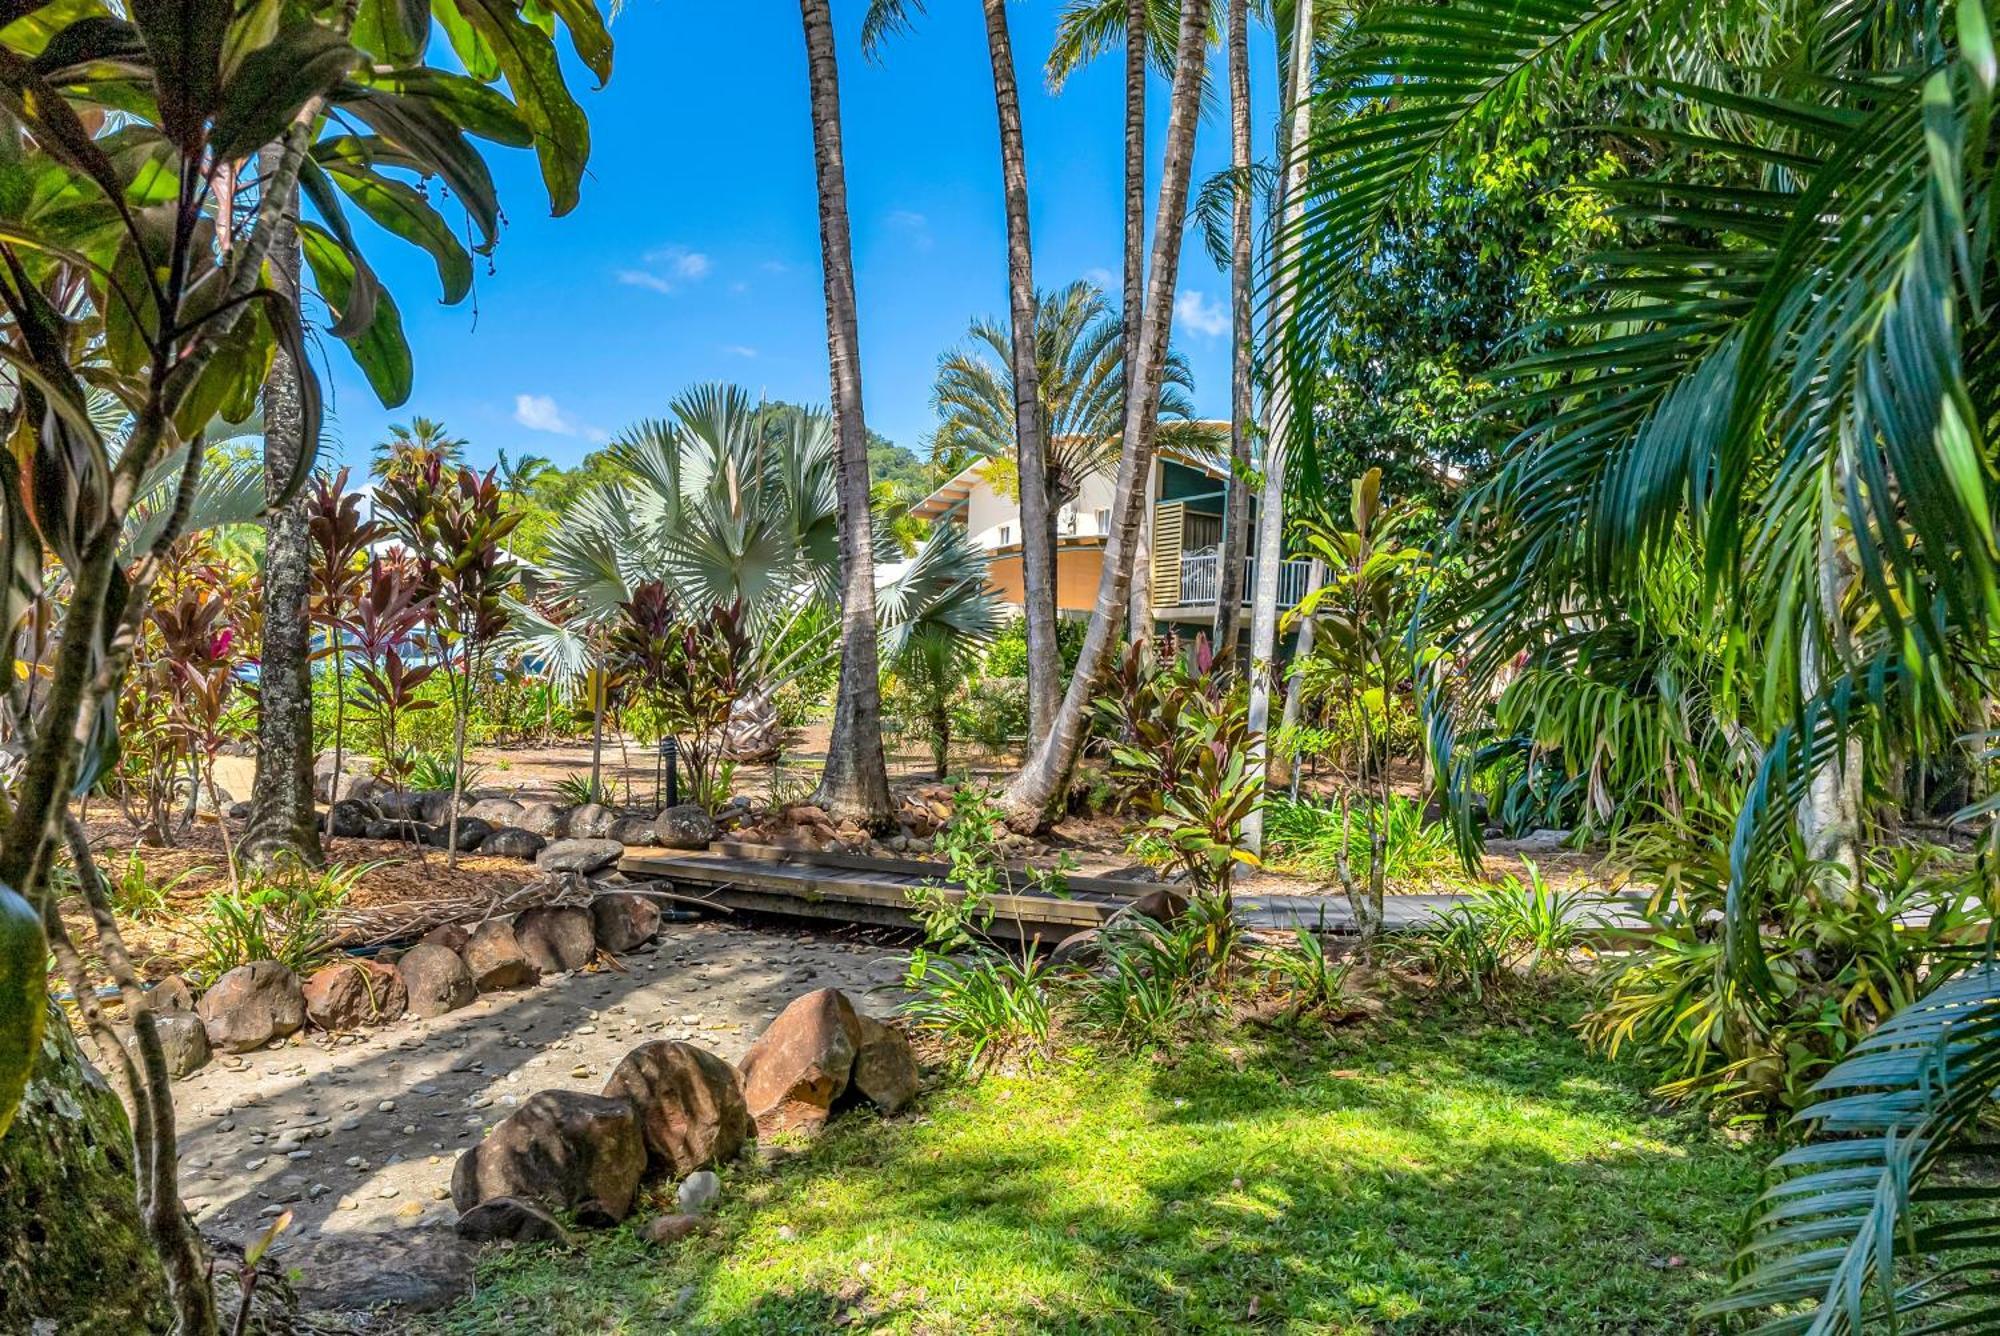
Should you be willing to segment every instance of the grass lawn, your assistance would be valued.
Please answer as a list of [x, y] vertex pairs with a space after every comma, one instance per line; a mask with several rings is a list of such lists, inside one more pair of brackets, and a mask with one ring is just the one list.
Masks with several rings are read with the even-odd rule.
[[1260, 1326], [1302, 1332], [1663, 1332], [1685, 1330], [1695, 1306], [1719, 1291], [1731, 1243], [1769, 1148], [1732, 1146], [1690, 1118], [1660, 1111], [1639, 1072], [1595, 1058], [1557, 1023], [1498, 1025], [1470, 1014], [1394, 1016], [1330, 1034], [1259, 1031], [1157, 1060], [1110, 1058], [1082, 1049], [1043, 1073], [944, 1083], [914, 1113], [886, 1123], [849, 1113], [810, 1150], [771, 1166], [731, 1165], [715, 1232], [662, 1249], [640, 1239], [644, 1208], [621, 1230], [588, 1238], [577, 1253], [540, 1245], [488, 1257], [475, 1298], [431, 1322], [435, 1332], [1211, 1331]]

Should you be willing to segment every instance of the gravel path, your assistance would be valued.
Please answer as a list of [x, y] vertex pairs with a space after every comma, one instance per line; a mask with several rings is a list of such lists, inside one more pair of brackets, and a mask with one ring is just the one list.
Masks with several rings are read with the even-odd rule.
[[240, 1057], [219, 1057], [176, 1087], [183, 1199], [210, 1238], [247, 1243], [287, 1208], [295, 1218], [278, 1250], [309, 1309], [362, 1310], [383, 1302], [433, 1308], [461, 1292], [470, 1274], [470, 1251], [450, 1230], [457, 1216], [447, 1192], [455, 1157], [524, 1098], [547, 1087], [598, 1091], [623, 1053], [649, 1039], [685, 1039], [735, 1061], [788, 1000], [817, 987], [838, 986], [864, 1011], [885, 1016], [896, 1007], [903, 952], [852, 940], [708, 922], [666, 923], [656, 947], [624, 959], [624, 972], [606, 968], [547, 978], [532, 989], [486, 994], [459, 1012], [338, 1037], [315, 1034]]

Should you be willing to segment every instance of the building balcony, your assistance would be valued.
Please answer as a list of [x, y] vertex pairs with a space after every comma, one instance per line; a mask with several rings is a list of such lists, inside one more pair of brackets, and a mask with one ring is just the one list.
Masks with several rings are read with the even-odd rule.
[[[1214, 551], [1181, 555], [1179, 566], [1178, 596], [1169, 606], [1213, 607], [1217, 601], [1221, 554]], [[1304, 559], [1290, 559], [1281, 563], [1278, 582], [1278, 607], [1282, 610], [1294, 607], [1304, 598], [1308, 588], [1311, 561]], [[1257, 584], [1257, 562], [1253, 556], [1246, 564], [1239, 602], [1247, 605], [1251, 600]]]

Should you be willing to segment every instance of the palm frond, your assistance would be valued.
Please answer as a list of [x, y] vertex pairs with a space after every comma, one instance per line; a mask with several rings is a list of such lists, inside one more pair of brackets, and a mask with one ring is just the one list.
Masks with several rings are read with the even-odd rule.
[[1869, 1329], [1877, 1321], [1908, 1333], [1989, 1330], [2000, 1323], [2000, 1214], [1991, 1182], [1941, 1182], [1941, 1171], [1964, 1152], [2000, 1089], [2000, 962], [1981, 960], [1886, 1021], [1814, 1087], [1825, 1098], [1800, 1116], [1812, 1129], [1811, 1139], [1772, 1162], [1778, 1177], [1757, 1202], [1730, 1292], [1707, 1311], [1710, 1317], [1764, 1316], [1759, 1336], [1801, 1332], [1830, 1336]]

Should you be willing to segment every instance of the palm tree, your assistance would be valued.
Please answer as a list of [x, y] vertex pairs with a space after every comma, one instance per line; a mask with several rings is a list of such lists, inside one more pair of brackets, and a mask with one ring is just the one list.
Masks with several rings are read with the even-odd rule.
[[1250, 0], [1230, 0], [1226, 29], [1232, 157], [1230, 256], [1232, 331], [1230, 459], [1212, 641], [1219, 659], [1226, 664], [1234, 659], [1238, 638], [1238, 591], [1243, 583], [1249, 518], [1248, 472], [1251, 463], [1253, 399], [1253, 201], [1248, 29]]
[[[302, 439], [307, 428], [297, 368], [286, 351], [276, 352], [263, 395], [266, 499], [274, 508], [266, 525], [266, 548], [261, 596], [263, 624], [258, 691], [258, 726], [250, 814], [239, 848], [252, 865], [271, 865], [284, 858], [309, 866], [323, 861], [314, 790], [311, 648], [312, 630], [307, 607], [311, 573], [311, 547], [305, 490], [294, 485], [318, 452], [319, 441]], [[296, 193], [286, 207], [287, 220], [272, 241], [271, 266], [288, 303], [296, 310], [302, 260], [296, 228]], [[280, 149], [273, 145], [264, 149], [264, 171], [274, 173]]]
[[[1100, 289], [1084, 280], [1038, 296], [1035, 347], [1039, 392], [1037, 433], [1047, 442], [1045, 491], [1051, 507], [1048, 523], [1038, 536], [1054, 567], [1059, 511], [1075, 501], [1085, 481], [1116, 467], [1125, 415], [1123, 326]], [[959, 467], [972, 458], [1003, 459], [1017, 436], [1010, 333], [992, 319], [973, 321], [967, 345], [942, 356], [932, 399], [940, 422], [932, 441], [933, 455]], [[1192, 417], [1192, 377], [1183, 357], [1171, 352], [1161, 378], [1160, 415], [1185, 421]], [[1030, 534], [1023, 517], [1024, 549]]]
[[816, 799], [830, 814], [880, 827], [893, 815], [882, 748], [867, 434], [863, 413], [855, 287], [840, 120], [839, 87], [834, 36], [827, 0], [800, 0], [808, 64], [828, 332], [833, 429], [838, 442], [838, 500], [840, 560], [840, 682], [827, 758]]
[[884, 662], [921, 701], [932, 744], [935, 776], [942, 780], [947, 774], [951, 737], [951, 706], [958, 691], [970, 679], [998, 627], [1000, 604], [989, 586], [984, 552], [971, 544], [962, 525], [942, 524], [933, 527], [902, 571], [881, 592], [880, 604], [885, 623]]
[[375, 444], [369, 471], [378, 480], [414, 476], [424, 472], [434, 462], [451, 468], [463, 463], [468, 441], [450, 435], [442, 422], [417, 415], [407, 424], [391, 424], [388, 439]]
[[[762, 408], [740, 387], [706, 384], [677, 397], [666, 420], [644, 420], [607, 447], [630, 481], [587, 491], [563, 513], [537, 575], [556, 602], [549, 610], [514, 604], [505, 646], [565, 689], [589, 682], [599, 691], [609, 630], [640, 587], [657, 584], [684, 610], [741, 607], [752, 645], [736, 713], [757, 718], [774, 692], [831, 652], [832, 619], [821, 632], [813, 629], [844, 592], [843, 521], [839, 513], [839, 453], [830, 416], [782, 406]], [[985, 557], [927, 539], [873, 597], [892, 648], [915, 620], [935, 635], [978, 625], [964, 603], [986, 589]]]
[[[1012, 368], [1022, 533], [1049, 532], [1055, 510], [1045, 486], [1046, 441], [1037, 407], [1041, 397], [1035, 351], [1037, 324], [1026, 166], [1018, 87], [1004, 0], [982, 0], [997, 115], [1006, 223], [1010, 307], [1008, 359]], [[1039, 736], [1053, 716], [1060, 687], [1061, 661], [1055, 628], [1055, 575], [1053, 546], [1023, 544], [1023, 596], [1028, 646], [1028, 706], [1030, 736]], [[890, 34], [908, 29], [910, 13], [923, 11], [923, 0], [870, 0], [863, 28], [863, 48], [874, 57]]]
[[[1057, 38], [1046, 67], [1049, 83], [1057, 92], [1075, 69], [1120, 44], [1124, 53], [1122, 312], [1123, 364], [1134, 365], [1145, 293], [1146, 82], [1149, 62], [1171, 79], [1178, 23], [1177, 5], [1169, 0], [1070, 0], [1059, 20]], [[1143, 579], [1133, 590], [1130, 619], [1134, 638], [1151, 632], [1150, 587]], [[1142, 523], [1141, 544], [1134, 562], [1140, 570], [1146, 569], [1151, 527], [1150, 508]]]
[[[1286, 353], [1309, 358], [1343, 277], [1362, 271], [1384, 219], [1526, 94], [1564, 96], [1627, 144], [1674, 145], [1645, 178], [1606, 186], [1674, 240], [1607, 253], [1563, 341], [1511, 368], [1514, 443], [1500, 472], [1468, 496], [1454, 525], [1469, 577], [1435, 617], [1473, 699], [1510, 663], [1583, 621], [1614, 625], [1662, 560], [1688, 550], [1735, 648], [1750, 649], [1758, 675], [1731, 686], [1755, 712], [1757, 766], [1739, 810], [1719, 898], [1731, 987], [1759, 996], [1776, 987], [1761, 941], [1773, 855], [1826, 831], [1827, 778], [1885, 757], [1923, 763], [1959, 734], [1990, 728], [1991, 649], [2000, 618], [1992, 425], [2000, 416], [1993, 257], [1995, 40], [1985, 4], [1868, 6], [1809, 0], [1772, 24], [1767, 6], [1662, 7], [1629, 0], [1458, 0], [1450, 7], [1388, 8], [1358, 23], [1320, 79], [1311, 179]], [[1766, 1331], [1989, 1330], [1996, 1322], [1990, 1183], [1937, 1179], [1979, 1136], [2000, 1084], [2000, 966], [1980, 949], [1937, 962], [1923, 998], [1903, 1008], [1817, 1083], [1808, 1142], [1782, 1157], [1719, 1315], [1761, 1317]], [[1457, 791], [1470, 765], [1454, 744], [1455, 714], [1432, 719], [1438, 766]], [[1992, 855], [1991, 798], [1962, 815], [1984, 822]], [[1937, 1218], [1913, 1209], [1926, 1199], [1957, 1201]]]
[[[1285, 506], [1286, 452], [1296, 413], [1293, 367], [1281, 350], [1273, 359], [1273, 382], [1266, 406], [1270, 417], [1264, 436], [1263, 483], [1258, 513], [1256, 583], [1251, 595], [1252, 615], [1248, 717], [1252, 751], [1251, 767], [1267, 776], [1270, 697], [1276, 674], [1276, 640]], [[1289, 51], [1291, 59], [1286, 85], [1288, 113], [1287, 145], [1280, 194], [1280, 221], [1274, 232], [1274, 326], [1281, 338], [1289, 326], [1294, 287], [1292, 276], [1297, 229], [1305, 206], [1308, 143], [1312, 126], [1313, 0], [1294, 0], [1294, 24]], [[1243, 840], [1253, 854], [1262, 853], [1263, 808], [1259, 805], [1245, 819]]]
[[1093, 616], [1073, 674], [1053, 723], [1002, 798], [1009, 823], [1018, 828], [1040, 826], [1073, 767], [1100, 672], [1125, 621], [1155, 444], [1156, 418], [1150, 408], [1158, 399], [1169, 358], [1168, 341], [1187, 206], [1206, 55], [1208, 0], [1187, 0], [1183, 7], [1147, 289], [1136, 356], [1126, 370], [1129, 379], [1112, 529], [1107, 540]]

